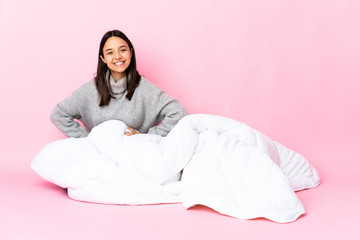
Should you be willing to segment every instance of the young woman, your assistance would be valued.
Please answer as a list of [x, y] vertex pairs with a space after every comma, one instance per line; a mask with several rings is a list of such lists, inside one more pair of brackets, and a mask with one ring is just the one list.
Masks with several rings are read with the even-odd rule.
[[[151, 83], [139, 74], [136, 68], [136, 60], [134, 47], [128, 38], [121, 32], [117, 30], [113, 30], [106, 33], [100, 42], [97, 71], [95, 78], [78, 89], [69, 97], [57, 104], [51, 115], [51, 120], [63, 133], [69, 137], [86, 137], [92, 128], [108, 120], [121, 120], [129, 127], [125, 134], [129, 136], [139, 133], [148, 133], [166, 136], [172, 128], [187, 112], [177, 100], [169, 96], [155, 85]], [[84, 127], [81, 126], [78, 121], [82, 122]]]

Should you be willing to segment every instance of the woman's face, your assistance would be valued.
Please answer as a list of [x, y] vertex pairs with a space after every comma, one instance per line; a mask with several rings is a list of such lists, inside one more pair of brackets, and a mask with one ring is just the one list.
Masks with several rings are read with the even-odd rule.
[[126, 70], [130, 64], [132, 55], [132, 49], [129, 49], [128, 43], [119, 37], [113, 36], [106, 41], [103, 49], [103, 53], [104, 57], [101, 56], [102, 61], [108, 66], [115, 81], [117, 81], [126, 76]]

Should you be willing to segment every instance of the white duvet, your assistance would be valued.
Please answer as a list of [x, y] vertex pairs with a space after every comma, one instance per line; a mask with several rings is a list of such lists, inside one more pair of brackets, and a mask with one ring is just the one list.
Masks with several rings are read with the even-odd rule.
[[219, 116], [195, 114], [184, 117], [171, 131], [166, 138], [149, 134], [140, 134], [129, 137], [125, 135], [126, 125], [120, 121], [108, 121], [94, 128], [87, 138], [58, 140], [45, 146], [32, 162], [31, 167], [43, 178], [68, 190], [68, 195], [75, 200], [100, 203], [117, 204], [144, 204], [182, 202], [186, 209], [199, 204], [207, 206], [223, 214], [243, 219], [263, 217], [276, 222], [292, 222], [305, 212], [303, 206], [293, 191], [316, 187], [319, 183], [319, 177], [316, 171], [305, 158], [243, 123]]

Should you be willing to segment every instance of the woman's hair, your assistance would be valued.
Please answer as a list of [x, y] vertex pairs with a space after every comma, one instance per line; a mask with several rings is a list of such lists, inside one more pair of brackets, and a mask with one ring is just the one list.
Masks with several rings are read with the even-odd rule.
[[130, 63], [128, 67], [125, 71], [126, 75], [126, 88], [127, 92], [126, 97], [130, 102], [134, 92], [138, 85], [141, 77], [136, 68], [136, 62], [135, 51], [132, 44], [125, 34], [118, 30], [114, 30], [112, 31], [108, 31], [103, 37], [100, 43], [98, 59], [97, 74], [96, 72], [95, 78], [96, 88], [100, 96], [100, 101], [99, 106], [105, 106], [109, 104], [111, 98], [115, 98], [110, 84], [110, 73], [107, 78], [106, 75], [109, 69], [106, 63], [102, 62], [101, 56], [104, 57], [103, 53], [103, 49], [106, 42], [109, 38], [115, 36], [120, 38], [124, 40], [128, 45], [132, 54]]

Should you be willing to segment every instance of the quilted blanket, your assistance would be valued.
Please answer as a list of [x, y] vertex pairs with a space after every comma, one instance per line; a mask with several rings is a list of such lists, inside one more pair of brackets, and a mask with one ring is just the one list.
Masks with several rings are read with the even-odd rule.
[[52, 142], [45, 146], [34, 159], [31, 164], [32, 169], [45, 179], [68, 190], [69, 197], [76, 200], [110, 204], [144, 204], [181, 202], [186, 209], [199, 204], [207, 206], [222, 214], [244, 219], [263, 217], [276, 222], [293, 222], [306, 211], [294, 191], [315, 187], [320, 183], [318, 174], [305, 158], [245, 124], [228, 118], [213, 115], [193, 114], [182, 118], [166, 137], [148, 134], [139, 134], [127, 137], [124, 133], [127, 127], [123, 122], [114, 120], [105, 122], [94, 128], [86, 138], [70, 138]]

